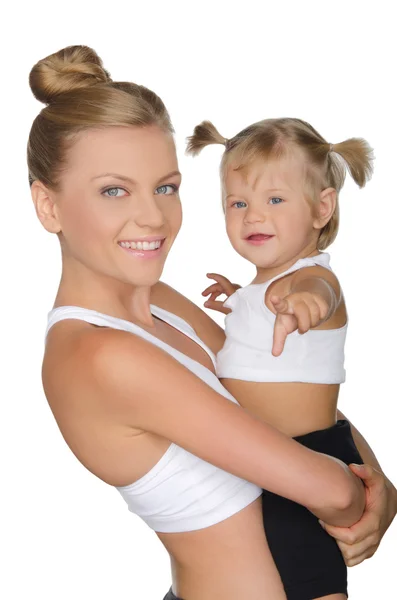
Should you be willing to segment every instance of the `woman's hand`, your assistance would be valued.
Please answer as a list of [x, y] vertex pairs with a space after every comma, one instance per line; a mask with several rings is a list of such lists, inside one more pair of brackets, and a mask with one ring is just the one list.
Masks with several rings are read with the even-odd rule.
[[232, 295], [235, 291], [241, 287], [240, 285], [231, 283], [226, 277], [215, 273], [207, 273], [207, 277], [216, 281], [216, 283], [211, 285], [202, 292], [202, 296], [210, 296], [204, 304], [205, 307], [227, 314], [232, 311], [223, 305], [224, 301], [218, 301], [217, 299], [220, 295], [224, 294], [228, 297]]
[[378, 547], [383, 536], [389, 527], [397, 513], [397, 491], [388, 479], [380, 472], [367, 464], [365, 465], [349, 465], [351, 470], [365, 483], [366, 499], [366, 507], [360, 520], [350, 528], [335, 527], [322, 523], [325, 530], [335, 538], [342, 553], [347, 566], [354, 566], [373, 556]]

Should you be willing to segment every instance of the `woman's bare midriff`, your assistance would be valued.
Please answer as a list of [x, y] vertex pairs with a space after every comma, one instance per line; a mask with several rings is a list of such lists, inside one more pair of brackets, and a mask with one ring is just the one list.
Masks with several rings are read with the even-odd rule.
[[[285, 596], [279, 576], [267, 545], [263, 524], [260, 497], [247, 507], [223, 521], [205, 529], [183, 533], [157, 534], [170, 554], [172, 568], [174, 593], [185, 600], [254, 600], [284, 600]], [[71, 403], [81, 404], [82, 399], [87, 407], [96, 400], [85, 393], [75, 394], [75, 379], [69, 371], [70, 359], [79, 336], [92, 326], [83, 322], [70, 320], [56, 324], [49, 333], [43, 373], [47, 396], [55, 399], [50, 404], [67, 443], [80, 461], [92, 472], [110, 485], [119, 486], [131, 484], [149, 471], [160, 459], [169, 445], [168, 441], [155, 435], [132, 428], [130, 424], [112, 426], [108, 418], [99, 420], [90, 418], [90, 411], [85, 409], [79, 414], [78, 423], [70, 419]], [[208, 355], [201, 347], [178, 331], [164, 323], [156, 320], [153, 334], [213, 371], [214, 367]], [[85, 365], [78, 365], [77, 369], [83, 369]]]
[[185, 600], [268, 600], [285, 599], [281, 581], [268, 548], [263, 526], [261, 503], [260, 498], [240, 512], [213, 526], [199, 531], [158, 535], [170, 554], [173, 574], [173, 591], [179, 597]]

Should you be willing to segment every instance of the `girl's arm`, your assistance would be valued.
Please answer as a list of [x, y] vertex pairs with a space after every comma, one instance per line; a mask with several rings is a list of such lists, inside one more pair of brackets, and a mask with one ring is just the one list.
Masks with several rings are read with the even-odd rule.
[[[356, 470], [356, 474], [362, 477], [366, 486], [367, 498], [366, 508], [363, 516], [360, 521], [350, 528], [330, 527], [326, 525], [328, 532], [335, 537], [343, 554], [346, 564], [352, 566], [373, 555], [394, 518], [397, 513], [397, 490], [389, 480], [385, 477], [373, 452], [361, 433], [350, 423], [354, 440], [363, 459], [367, 465]], [[153, 303], [179, 315], [190, 323], [200, 337], [215, 354], [222, 347], [225, 338], [223, 330], [204, 311], [173, 288], [160, 281], [153, 289]], [[338, 410], [338, 419], [347, 418]]]
[[112, 411], [123, 418], [123, 423], [166, 438], [205, 460], [225, 470], [271, 491], [304, 505], [321, 519], [334, 525], [350, 526], [360, 518], [365, 504], [364, 489], [360, 480], [341, 462], [325, 455], [311, 451], [264, 423], [254, 418], [211, 388], [165, 352], [152, 344], [128, 333], [112, 330], [96, 330], [87, 335], [80, 349], [85, 358], [84, 373], [84, 385], [89, 387], [93, 397], [97, 398], [98, 405], [111, 403]]

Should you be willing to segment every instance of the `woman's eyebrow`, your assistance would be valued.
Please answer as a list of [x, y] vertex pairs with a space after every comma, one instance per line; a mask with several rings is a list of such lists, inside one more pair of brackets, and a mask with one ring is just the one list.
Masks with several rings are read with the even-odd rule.
[[109, 177], [113, 177], [124, 181], [127, 181], [133, 184], [136, 184], [136, 181], [126, 176], [124, 176], [120, 174], [114, 173], [109, 173], [104, 173], [96, 176], [91, 179], [91, 181], [101, 178]]
[[[119, 179], [123, 181], [126, 181], [134, 185], [136, 185], [136, 181], [126, 176], [120, 174], [108, 172], [109, 173], [104, 173], [96, 176], [91, 179], [91, 181], [101, 178], [109, 177], [113, 177]], [[160, 183], [172, 177], [177, 176], [181, 176], [181, 173], [177, 170], [176, 170], [160, 178], [158, 181]]]
[[180, 176], [181, 178], [181, 173], [177, 170], [166, 175], [157, 181], [160, 183], [166, 180], [175, 176]]

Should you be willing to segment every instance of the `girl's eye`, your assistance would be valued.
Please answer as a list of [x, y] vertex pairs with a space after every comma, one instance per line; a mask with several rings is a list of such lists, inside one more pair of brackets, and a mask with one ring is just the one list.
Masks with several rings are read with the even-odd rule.
[[276, 205], [274, 204], [279, 204], [283, 202], [283, 199], [282, 199], [278, 197], [272, 197], [269, 202], [271, 204]]
[[110, 187], [112, 188], [108, 188], [101, 193], [105, 194], [108, 197], [117, 197], [115, 198], [123, 197], [127, 194], [126, 190], [120, 187]]
[[237, 201], [232, 204], [232, 207], [240, 208], [244, 208], [248, 205], [243, 201]]
[[155, 190], [155, 194], [162, 195], [170, 195], [174, 194], [178, 191], [178, 187], [176, 185], [172, 184], [167, 184], [159, 187]]

